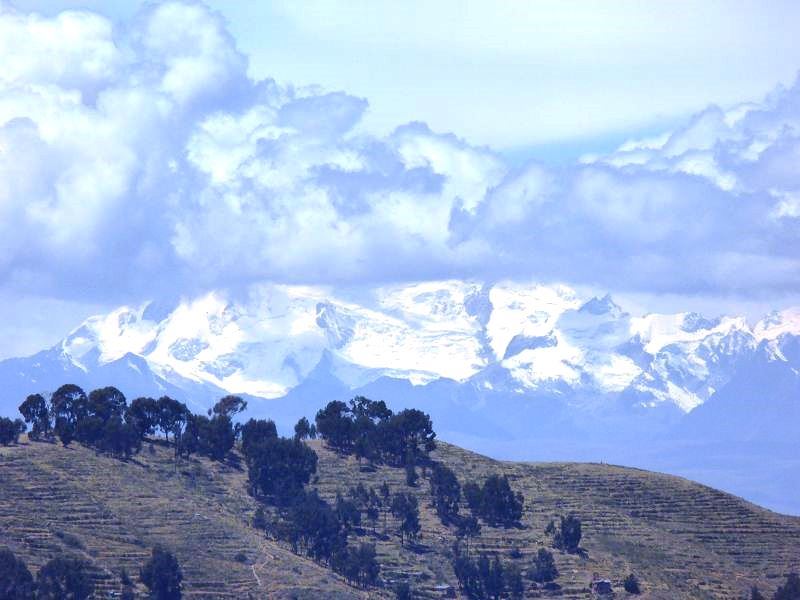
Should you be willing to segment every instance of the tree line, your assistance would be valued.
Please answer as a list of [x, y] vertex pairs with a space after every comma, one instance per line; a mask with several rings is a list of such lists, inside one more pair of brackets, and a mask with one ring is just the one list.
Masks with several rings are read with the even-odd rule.
[[[34, 578], [24, 561], [7, 548], [0, 548], [0, 597], [4, 600], [86, 600], [93, 597], [95, 587], [90, 564], [80, 556], [69, 554], [58, 554], [42, 566]], [[150, 558], [143, 564], [139, 572], [139, 580], [147, 589], [152, 600], [180, 600], [182, 596], [182, 587], [183, 574], [177, 558], [168, 550], [161, 546], [154, 546]], [[124, 569], [120, 573], [121, 600], [133, 600], [136, 596], [133, 581]]]
[[[174, 448], [176, 460], [198, 454], [223, 462], [238, 442], [247, 471], [249, 492], [261, 505], [253, 525], [288, 544], [294, 552], [310, 557], [344, 576], [351, 584], [366, 587], [379, 584], [380, 569], [373, 544], [354, 542], [354, 532], [362, 536], [368, 523], [375, 534], [380, 520], [387, 535], [389, 518], [401, 545], [416, 544], [423, 534], [417, 495], [401, 490], [391, 490], [386, 482], [376, 488], [359, 485], [337, 494], [334, 501], [325, 500], [310, 484], [317, 471], [318, 456], [304, 440], [320, 436], [330, 449], [361, 461], [404, 469], [407, 486], [417, 487], [419, 467], [429, 484], [431, 505], [445, 527], [452, 527], [462, 550], [454, 566], [462, 588], [471, 598], [493, 597], [499, 585], [510, 594], [519, 587], [514, 565], [469, 558], [469, 541], [480, 534], [482, 523], [491, 527], [520, 527], [524, 504], [522, 494], [513, 490], [506, 475], [490, 474], [483, 480], [461, 483], [450, 468], [430, 457], [436, 446], [436, 435], [429, 415], [412, 408], [395, 413], [383, 402], [357, 396], [348, 402], [333, 401], [317, 412], [313, 423], [302, 417], [294, 427], [294, 437], [280, 437], [273, 421], [259, 418], [237, 423], [233, 421], [248, 405], [238, 396], [224, 396], [205, 414], [193, 414], [183, 403], [166, 396], [156, 399], [141, 396], [128, 403], [122, 392], [111, 386], [86, 393], [77, 385], [66, 384], [47, 398], [38, 394], [28, 396], [19, 408], [25, 422], [12, 422], [15, 432], [23, 432], [27, 422], [32, 440], [60, 441], [64, 446], [77, 442], [123, 460], [139, 452], [144, 441], [159, 435]], [[562, 523], [558, 545], [567, 551], [575, 546], [573, 515]]]
[[364, 459], [372, 463], [383, 463], [395, 466], [415, 466], [428, 458], [429, 453], [435, 449], [435, 435], [430, 417], [423, 412], [415, 409], [406, 409], [396, 414], [388, 408], [383, 401], [374, 401], [358, 396], [348, 403], [333, 400], [317, 413], [315, 420], [317, 434], [324, 438], [330, 447], [344, 454], [352, 454], [360, 460]]
[[[219, 461], [225, 459], [241, 432], [240, 426], [233, 424], [233, 416], [247, 408], [247, 402], [236, 396], [227, 396], [218, 401], [207, 415], [193, 414], [184, 403], [166, 396], [156, 399], [145, 397], [136, 398], [129, 405], [123, 393], [113, 386], [93, 390], [88, 394], [76, 384], [64, 384], [47, 398], [40, 394], [29, 395], [18, 408], [25, 422], [15, 421], [18, 434], [30, 428], [29, 436], [31, 440], [53, 441], [57, 439], [65, 446], [77, 442], [114, 457], [126, 459], [141, 451], [142, 441], [160, 432], [168, 443], [172, 437], [176, 457], [188, 457], [195, 452]], [[6, 425], [0, 420], [0, 430]]]

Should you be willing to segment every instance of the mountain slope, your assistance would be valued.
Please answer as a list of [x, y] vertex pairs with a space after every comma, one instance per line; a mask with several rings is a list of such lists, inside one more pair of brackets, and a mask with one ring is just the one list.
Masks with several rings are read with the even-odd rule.
[[[155, 544], [164, 544], [176, 553], [184, 570], [186, 596], [193, 598], [234, 598], [259, 597], [284, 598], [358, 598], [368, 596], [347, 586], [338, 576], [258, 535], [249, 524], [256, 506], [246, 492], [246, 472], [238, 468], [197, 459], [174, 466], [172, 450], [153, 444], [129, 463], [101, 457], [91, 450], [75, 445], [65, 449], [56, 444], [29, 443], [19, 447], [0, 448], [0, 546], [9, 546], [34, 571], [59, 551], [74, 551], [91, 561], [98, 591], [120, 591], [119, 574], [123, 567], [134, 577]], [[236, 559], [240, 552], [247, 558], [244, 563]]]
[[[271, 415], [285, 432], [302, 416], [311, 416], [323, 400], [365, 395], [386, 400], [393, 407], [421, 406], [434, 417], [444, 438], [497, 457], [518, 459], [607, 460], [694, 477], [778, 509], [800, 514], [800, 500], [786, 496], [785, 485], [800, 485], [795, 435], [783, 425], [794, 417], [793, 386], [780, 384], [800, 369], [800, 309], [771, 314], [752, 326], [737, 316], [707, 318], [695, 313], [630, 315], [609, 296], [587, 298], [566, 287], [502, 282], [488, 285], [471, 282], [444, 281], [356, 290], [263, 285], [232, 298], [220, 292], [172, 303], [148, 303], [88, 319], [55, 347], [29, 358], [0, 361], [0, 414], [14, 416], [18, 405], [28, 393], [52, 391], [68, 380], [89, 389], [116, 383], [128, 396], [169, 394], [201, 411], [225, 393], [245, 395], [253, 413]], [[768, 414], [778, 427], [747, 428], [750, 417], [759, 419], [761, 397], [770, 398]]]
[[[69, 533], [80, 541], [78, 551], [94, 563], [97, 580], [104, 590], [118, 589], [117, 573], [122, 566], [134, 574], [154, 543], [162, 542], [173, 548], [185, 570], [187, 597], [328, 598], [385, 597], [382, 590], [361, 591], [346, 585], [330, 571], [293, 554], [280, 543], [265, 539], [249, 526], [255, 505], [246, 493], [246, 476], [239, 468], [196, 459], [173, 466], [171, 450], [158, 444], [126, 463], [96, 455], [93, 451], [76, 446], [65, 449], [51, 444], [31, 443], [0, 449], [0, 504], [8, 508], [0, 513], [0, 546], [8, 545], [35, 570], [53, 554], [68, 546]], [[632, 571], [643, 581], [644, 598], [738, 598], [754, 582], [764, 590], [774, 589], [786, 571], [800, 567], [800, 519], [774, 514], [727, 494], [675, 477], [600, 464], [503, 463], [442, 443], [433, 456], [451, 467], [463, 482], [503, 472], [526, 499], [522, 528], [501, 529], [484, 526], [480, 537], [471, 543], [472, 552], [495, 553], [525, 569], [540, 546], [550, 544], [543, 531], [549, 519], [573, 510], [582, 518], [584, 557], [555, 552], [560, 575], [559, 598], [586, 598], [588, 582], [594, 572], [610, 579], [619, 592], [622, 578]], [[456, 584], [448, 558], [454, 532], [442, 526], [431, 507], [425, 480], [416, 489], [405, 486], [403, 470], [379, 466], [374, 472], [363, 469], [354, 459], [340, 456], [313, 442], [320, 459], [316, 486], [328, 501], [359, 482], [376, 487], [386, 481], [393, 491], [410, 491], [419, 497], [423, 535], [417, 548], [401, 547], [397, 535], [383, 536], [381, 524], [374, 535], [368, 526], [356, 539], [376, 543], [384, 580], [410, 580], [421, 597], [434, 597], [437, 584]], [[529, 596], [547, 594], [528, 585]], [[240, 551], [247, 558], [244, 564], [235, 558]], [[521, 551], [518, 558], [511, 557], [513, 547]], [[396, 525], [388, 519], [390, 533]]]

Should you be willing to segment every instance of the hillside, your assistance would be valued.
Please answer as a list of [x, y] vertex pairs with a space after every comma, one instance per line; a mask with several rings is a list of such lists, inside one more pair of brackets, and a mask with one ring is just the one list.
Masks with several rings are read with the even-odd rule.
[[[92, 561], [100, 590], [119, 590], [118, 573], [122, 567], [135, 574], [155, 543], [162, 542], [174, 550], [185, 571], [186, 598], [370, 598], [393, 597], [384, 590], [363, 591], [347, 585], [339, 576], [307, 559], [296, 556], [285, 545], [265, 538], [250, 526], [256, 505], [246, 492], [246, 471], [232, 463], [218, 464], [199, 457], [174, 465], [172, 451], [158, 443], [149, 445], [133, 460], [125, 462], [101, 456], [76, 444], [64, 449], [60, 445], [22, 441], [22, 445], [0, 448], [0, 546], [8, 546], [35, 571], [54, 554], [65, 548], [76, 550]], [[763, 590], [773, 590], [788, 571], [800, 567], [800, 519], [769, 512], [732, 496], [678, 478], [608, 465], [497, 462], [441, 442], [432, 457], [452, 467], [462, 482], [498, 472], [507, 473], [513, 488], [523, 492], [526, 498], [522, 529], [483, 528], [480, 537], [471, 543], [472, 551], [496, 552], [524, 568], [541, 545], [547, 544], [543, 528], [553, 516], [574, 510], [583, 520], [583, 557], [556, 552], [562, 598], [586, 598], [592, 572], [611, 579], [619, 597], [622, 577], [634, 571], [643, 583], [644, 598], [737, 598], [756, 581]], [[386, 480], [393, 490], [412, 490], [419, 498], [423, 536], [416, 549], [402, 548], [396, 535], [372, 534], [367, 526], [360, 537], [376, 543], [384, 579], [411, 581], [419, 597], [437, 597], [436, 585], [456, 582], [447, 555], [455, 536], [443, 526], [430, 506], [428, 484], [423, 478], [415, 489], [406, 487], [403, 469], [379, 467], [375, 470], [362, 469], [352, 457], [343, 458], [316, 441], [311, 444], [320, 457], [316, 486], [327, 500], [359, 482], [377, 487]], [[528, 581], [526, 597], [539, 597], [546, 592], [532, 590]], [[508, 552], [517, 547], [523, 555], [513, 560]]]
[[203, 413], [226, 393], [249, 399], [251, 415], [271, 418], [286, 433], [301, 416], [315, 413], [320, 398], [380, 397], [393, 409], [422, 406], [449, 440], [481, 453], [509, 460], [607, 461], [676, 474], [722, 489], [774, 510], [800, 515], [800, 499], [789, 491], [800, 486], [800, 466], [792, 424], [800, 418], [800, 309], [787, 309], [752, 323], [741, 316], [707, 317], [694, 313], [636, 315], [616, 303], [610, 296], [590, 297], [565, 286], [508, 281], [491, 283], [452, 280], [364, 289], [354, 295], [326, 288], [262, 284], [243, 297], [216, 291], [175, 303], [145, 302], [88, 318], [56, 344], [29, 357], [0, 359], [0, 377], [6, 394], [0, 399], [0, 416], [15, 417], [20, 400], [33, 393], [47, 394], [67, 380], [88, 390], [116, 384], [129, 397], [171, 395]]

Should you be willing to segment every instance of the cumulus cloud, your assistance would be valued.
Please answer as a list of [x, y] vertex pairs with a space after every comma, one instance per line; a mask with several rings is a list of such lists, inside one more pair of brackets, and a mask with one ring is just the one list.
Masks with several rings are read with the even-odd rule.
[[345, 93], [294, 87], [248, 78], [247, 63], [220, 16], [196, 2], [169, 1], [149, 6], [124, 28], [117, 31], [102, 15], [68, 11], [51, 19], [0, 8], [0, 257], [0, 274], [6, 288], [65, 297], [140, 297], [243, 284], [259, 280], [353, 284], [436, 278], [535, 278], [637, 291], [757, 293], [772, 290], [798, 291], [800, 268], [800, 85], [775, 91], [763, 101], [726, 110], [714, 106], [697, 114], [685, 126], [658, 139], [630, 142], [609, 156], [592, 157], [570, 167], [552, 168], [533, 163], [514, 170], [492, 149], [474, 146], [454, 135], [435, 132], [422, 123], [404, 124], [383, 139], [363, 134], [357, 126], [368, 109], [368, 101]]

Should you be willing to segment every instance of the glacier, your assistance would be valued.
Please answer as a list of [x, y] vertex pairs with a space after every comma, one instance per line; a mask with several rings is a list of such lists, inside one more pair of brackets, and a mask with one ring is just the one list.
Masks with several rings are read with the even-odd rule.
[[738, 494], [773, 509], [800, 514], [800, 501], [792, 491], [800, 486], [800, 308], [775, 312], [752, 324], [738, 315], [708, 318], [696, 313], [630, 315], [609, 296], [585, 297], [568, 286], [513, 282], [440, 281], [356, 289], [262, 284], [235, 295], [217, 291], [171, 303], [150, 302], [124, 307], [88, 319], [53, 347], [31, 356], [0, 361], [1, 413], [11, 415], [28, 393], [50, 392], [66, 381], [90, 388], [116, 384], [128, 397], [169, 394], [202, 411], [223, 394], [236, 393], [249, 399], [249, 415], [272, 417], [285, 431], [301, 416], [311, 417], [326, 401], [361, 394], [386, 400], [392, 407], [418, 406], [431, 414], [441, 438], [499, 458], [522, 460], [581, 460], [615, 462], [683, 475]]

